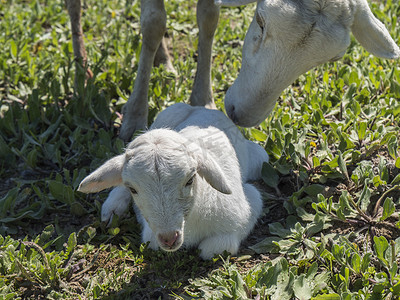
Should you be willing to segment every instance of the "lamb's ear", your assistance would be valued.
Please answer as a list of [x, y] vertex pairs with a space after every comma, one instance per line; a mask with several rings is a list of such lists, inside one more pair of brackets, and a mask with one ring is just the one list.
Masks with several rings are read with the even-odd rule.
[[210, 155], [206, 156], [198, 157], [198, 174], [202, 177], [214, 188], [220, 192], [226, 194], [231, 194], [232, 192], [228, 185], [227, 181], [220, 167]]
[[354, 21], [351, 29], [353, 34], [358, 41], [366, 50], [379, 57], [390, 59], [395, 59], [400, 57], [400, 49], [394, 41], [385, 27], [383, 23], [376, 18], [371, 11], [366, 0], [362, 0], [357, 3], [356, 13], [354, 17]]
[[81, 182], [79, 186], [78, 191], [85, 193], [91, 193], [98, 192], [107, 188], [113, 187], [122, 184], [122, 179], [121, 175], [123, 166], [125, 159], [125, 154], [123, 154], [110, 159], [101, 166], [89, 175]]

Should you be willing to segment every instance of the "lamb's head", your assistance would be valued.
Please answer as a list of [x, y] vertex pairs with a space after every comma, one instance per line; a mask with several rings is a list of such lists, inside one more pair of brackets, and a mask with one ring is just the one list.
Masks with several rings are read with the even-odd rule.
[[[233, 85], [229, 88], [225, 98], [225, 106], [227, 113], [236, 124], [249, 127], [254, 126], [262, 122], [274, 107], [277, 99], [283, 90], [299, 76], [313, 67], [325, 62], [339, 59], [343, 56], [350, 42], [350, 31], [365, 49], [380, 57], [393, 59], [400, 57], [400, 50], [382, 23], [374, 17], [368, 5], [366, 0], [259, 0], [253, 20], [248, 30], [244, 43], [243, 49], [242, 66], [239, 74]], [[246, 4], [250, 0], [217, 0], [222, 5], [231, 5]]]
[[125, 153], [110, 160], [96, 170], [82, 181], [79, 190], [83, 192], [94, 192], [117, 185], [124, 185], [130, 190], [135, 203], [154, 234], [158, 244], [163, 250], [174, 251], [180, 248], [184, 241], [184, 231], [185, 219], [189, 216], [196, 201], [200, 201], [195, 196], [204, 185], [203, 179], [217, 190], [223, 193], [231, 193], [223, 173], [213, 158], [209, 156], [205, 157], [203, 149], [188, 140], [178, 133], [167, 129], [154, 129], [140, 136], [130, 143]]

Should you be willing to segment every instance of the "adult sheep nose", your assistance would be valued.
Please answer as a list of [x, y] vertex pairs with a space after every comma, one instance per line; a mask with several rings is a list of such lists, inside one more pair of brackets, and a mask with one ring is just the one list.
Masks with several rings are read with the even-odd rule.
[[179, 236], [179, 233], [176, 231], [172, 232], [170, 232], [166, 233], [158, 234], [158, 238], [159, 240], [164, 246], [172, 248], [177, 240]]

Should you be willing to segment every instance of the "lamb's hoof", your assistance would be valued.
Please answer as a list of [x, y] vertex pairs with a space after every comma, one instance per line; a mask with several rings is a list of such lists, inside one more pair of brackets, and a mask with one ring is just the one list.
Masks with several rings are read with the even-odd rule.
[[169, 73], [173, 74], [175, 77], [179, 74], [178, 73], [174, 67], [170, 60], [168, 60], [165, 64], [165, 70]]

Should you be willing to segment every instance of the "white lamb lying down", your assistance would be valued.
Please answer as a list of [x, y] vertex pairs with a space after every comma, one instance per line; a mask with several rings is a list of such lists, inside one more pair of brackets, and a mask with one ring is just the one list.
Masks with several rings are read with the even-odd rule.
[[143, 225], [142, 238], [143, 242], [149, 242], [152, 249], [160, 248], [166, 251], [176, 251], [182, 246], [188, 247], [199, 246], [203, 260], [226, 251], [236, 255], [241, 242], [250, 233], [262, 211], [262, 200], [259, 191], [247, 181], [259, 179], [263, 162], [268, 162], [268, 156], [262, 147], [245, 139], [235, 125], [222, 112], [201, 107], [193, 107], [180, 103], [172, 106], [160, 113], [150, 130], [133, 140], [128, 146], [124, 154], [114, 157], [101, 166], [82, 181], [78, 190], [85, 193], [97, 192], [107, 188], [117, 186], [109, 195], [102, 208], [102, 221], [108, 221], [115, 214], [122, 215], [127, 209], [133, 197], [138, 221]]

